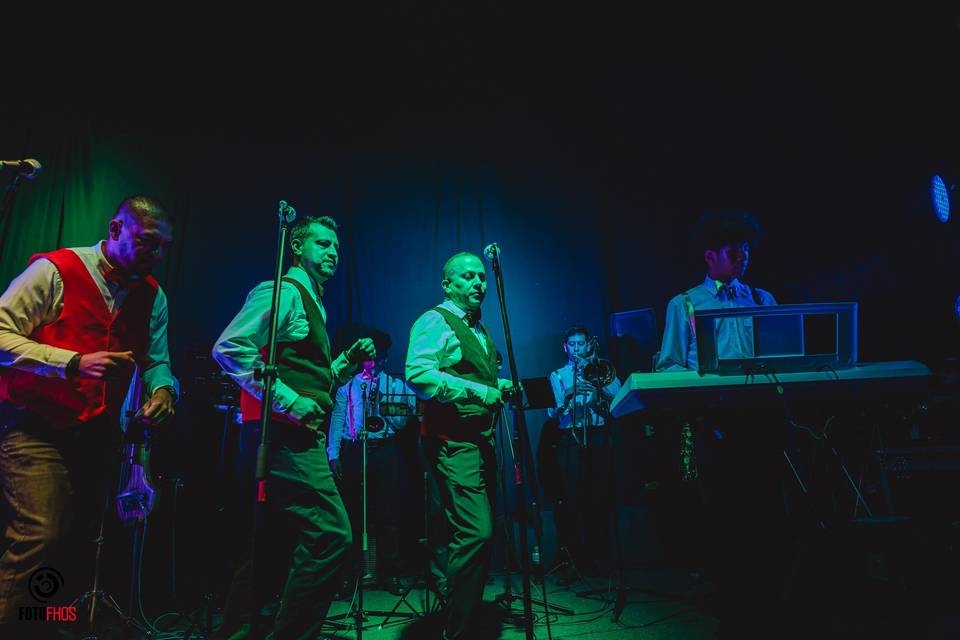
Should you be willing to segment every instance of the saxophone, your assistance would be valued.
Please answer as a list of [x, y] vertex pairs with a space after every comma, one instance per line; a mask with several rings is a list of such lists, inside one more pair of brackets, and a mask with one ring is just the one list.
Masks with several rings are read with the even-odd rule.
[[380, 395], [379, 390], [380, 374], [378, 373], [372, 378], [364, 396], [364, 422], [366, 431], [373, 433], [381, 431], [385, 426], [385, 420], [379, 415]]
[[682, 481], [689, 482], [697, 479], [698, 475], [698, 470], [696, 461], [692, 427], [689, 422], [684, 421], [681, 425], [680, 434], [680, 472]]

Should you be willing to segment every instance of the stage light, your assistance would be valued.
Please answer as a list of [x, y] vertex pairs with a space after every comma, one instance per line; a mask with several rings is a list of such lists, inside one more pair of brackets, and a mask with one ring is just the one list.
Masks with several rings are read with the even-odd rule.
[[955, 312], [958, 319], [960, 319], [960, 296], [959, 294], [955, 302]]
[[934, 211], [937, 217], [942, 223], [946, 223], [949, 219], [951, 208], [951, 193], [956, 185], [947, 185], [943, 178], [939, 175], [934, 175], [931, 181], [931, 197]]

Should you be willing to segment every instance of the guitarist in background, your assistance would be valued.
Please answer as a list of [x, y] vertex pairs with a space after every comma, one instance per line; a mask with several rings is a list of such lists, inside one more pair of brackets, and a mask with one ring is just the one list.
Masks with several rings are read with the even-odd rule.
[[[172, 240], [172, 221], [156, 198], [141, 195], [124, 198], [109, 222], [107, 238], [90, 247], [63, 249], [33, 256], [27, 269], [15, 278], [0, 298], [0, 486], [9, 517], [0, 536], [0, 637], [25, 637], [6, 632], [18, 621], [19, 607], [38, 604], [28, 591], [28, 579], [38, 568], [64, 566], [58, 552], [63, 550], [69, 534], [82, 535], [99, 521], [97, 509], [112, 488], [108, 475], [117, 469], [113, 456], [118, 435], [119, 413], [135, 367], [140, 366], [148, 398], [140, 410], [147, 424], [156, 424], [173, 414], [178, 384], [171, 371], [167, 339], [167, 304], [165, 295], [149, 272], [161, 261]], [[86, 577], [63, 570], [64, 581], [74, 587], [87, 584]], [[49, 604], [65, 604], [70, 598], [61, 590]], [[30, 625], [33, 637], [44, 625]]]

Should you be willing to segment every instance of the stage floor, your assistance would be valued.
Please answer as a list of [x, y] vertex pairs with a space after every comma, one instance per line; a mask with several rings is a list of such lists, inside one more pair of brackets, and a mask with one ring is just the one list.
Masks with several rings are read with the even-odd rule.
[[[714, 638], [849, 638], [853, 637], [888, 638], [960, 638], [960, 614], [954, 607], [931, 603], [931, 607], [895, 606], [890, 599], [875, 600], [871, 594], [853, 593], [836, 607], [841, 616], [810, 606], [808, 602], [796, 602], [791, 611], [767, 619], [764, 632], [729, 627], [729, 621], [721, 622], [713, 587], [708, 582], [695, 580], [684, 570], [662, 567], [633, 568], [625, 572], [625, 584], [630, 585], [619, 620], [613, 621], [617, 583], [608, 576], [589, 576], [567, 587], [557, 584], [556, 576], [547, 575], [547, 598], [550, 604], [572, 610], [572, 614], [552, 610], [548, 627], [539, 586], [533, 588], [534, 637], [538, 640], [569, 640], [575, 638], [590, 640], [706, 640]], [[371, 613], [364, 624], [363, 637], [378, 640], [434, 640], [439, 638], [440, 618], [436, 613], [423, 617], [424, 591], [415, 587], [399, 606], [400, 597], [377, 588], [364, 591], [364, 609]], [[509, 609], [499, 596], [505, 593], [505, 577], [496, 573], [487, 584], [477, 629], [471, 640], [519, 640], [526, 637], [520, 623], [523, 602], [517, 596]], [[152, 621], [157, 630], [151, 640], [180, 640], [187, 636], [189, 624], [184, 618], [168, 614]], [[121, 623], [105, 612], [100, 640], [141, 639], [143, 635], [124, 633]], [[350, 639], [358, 637], [351, 618], [349, 629], [337, 629], [332, 622], [325, 638]], [[330, 606], [331, 618], [351, 611], [351, 602], [339, 599]], [[758, 600], [756, 607], [748, 602], [746, 610], [749, 619], [764, 619]], [[61, 627], [60, 640], [74, 640], [85, 636], [74, 633], [80, 630]], [[416, 617], [386, 619], [380, 612], [392, 611], [396, 605], [396, 611], [409, 613]], [[512, 593], [520, 595], [521, 581], [516, 574], [511, 579]], [[196, 627], [189, 631], [189, 639], [205, 638]], [[213, 615], [214, 630], [219, 623], [219, 612]], [[949, 589], [932, 587], [943, 593]]]

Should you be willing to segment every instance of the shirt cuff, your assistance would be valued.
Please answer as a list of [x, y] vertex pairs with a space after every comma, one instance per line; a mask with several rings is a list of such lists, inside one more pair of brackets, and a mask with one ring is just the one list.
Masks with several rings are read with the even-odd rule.
[[274, 388], [273, 406], [275, 411], [282, 413], [286, 413], [292, 405], [300, 396], [292, 389], [281, 382], [277, 381]]
[[346, 356], [346, 352], [342, 352], [331, 364], [331, 372], [333, 380], [339, 385], [344, 383], [348, 377], [355, 372], [358, 366], [349, 362]]
[[152, 395], [157, 391], [162, 389], [166, 389], [171, 395], [175, 403], [179, 400], [179, 395], [176, 389], [171, 385], [162, 385], [154, 389]]
[[144, 383], [148, 391], [151, 396], [156, 391], [162, 388], [167, 388], [171, 393], [175, 402], [179, 401], [180, 391], [180, 387], [179, 382], [176, 378], [166, 375], [155, 376], [151, 375], [160, 368], [147, 370], [144, 375]]
[[70, 372], [66, 371], [71, 360], [77, 355], [83, 355], [74, 351], [53, 347], [49, 347], [48, 358], [48, 366], [52, 368], [61, 378], [66, 379], [70, 376]]
[[485, 392], [483, 398], [483, 405], [489, 405], [493, 404], [495, 400], [493, 394], [496, 393], [499, 395], [499, 389], [492, 387], [486, 387]]

